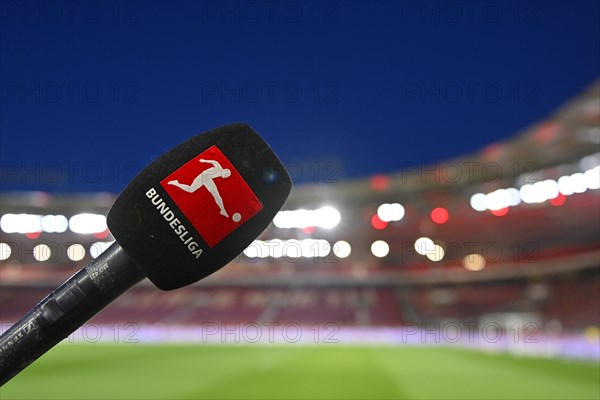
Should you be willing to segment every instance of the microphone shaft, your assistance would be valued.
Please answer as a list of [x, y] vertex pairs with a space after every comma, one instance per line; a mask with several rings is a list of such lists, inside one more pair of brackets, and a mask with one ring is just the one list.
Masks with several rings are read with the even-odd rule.
[[0, 386], [6, 382], [74, 331], [128, 289], [146, 276], [139, 270], [121, 247], [115, 242], [95, 260], [74, 275], [40, 302], [26, 315], [0, 336]]

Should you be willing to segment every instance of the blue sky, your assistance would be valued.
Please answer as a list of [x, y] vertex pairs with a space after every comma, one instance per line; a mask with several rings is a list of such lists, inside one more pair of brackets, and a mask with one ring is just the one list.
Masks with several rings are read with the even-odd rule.
[[546, 116], [597, 78], [600, 70], [600, 3], [591, 1], [459, 2], [280, 2], [206, 1], [184, 2], [134, 1], [81, 3], [75, 2], [2, 1], [0, 11], [0, 144], [2, 190], [43, 190], [51, 192], [120, 191], [150, 160], [195, 134], [229, 122], [249, 122], [273, 147], [284, 163], [294, 169], [296, 182], [327, 182], [395, 171], [408, 163], [425, 164], [476, 150], [508, 136]]

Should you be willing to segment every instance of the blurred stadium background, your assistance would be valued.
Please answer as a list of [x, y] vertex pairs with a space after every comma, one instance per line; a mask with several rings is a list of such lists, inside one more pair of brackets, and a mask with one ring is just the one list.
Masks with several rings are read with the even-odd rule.
[[[343, 398], [598, 398], [600, 371], [600, 176], [600, 82], [596, 82], [553, 114], [504, 141], [487, 146], [476, 153], [433, 165], [407, 165], [397, 173], [339, 182], [298, 185], [274, 223], [244, 253], [224, 269], [197, 284], [172, 292], [161, 292], [145, 281], [137, 285], [2, 389], [2, 398], [194, 398], [198, 397], [249, 398]], [[103, 219], [115, 196], [111, 194], [52, 195], [40, 192], [2, 193], [0, 230], [0, 319], [3, 331], [65, 279], [94, 258], [113, 240]], [[43, 382], [43, 392], [33, 382]]]

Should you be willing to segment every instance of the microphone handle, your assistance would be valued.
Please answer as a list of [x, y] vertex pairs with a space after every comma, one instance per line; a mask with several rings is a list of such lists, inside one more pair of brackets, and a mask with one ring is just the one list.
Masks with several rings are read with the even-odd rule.
[[115, 242], [97, 258], [70, 278], [40, 302], [26, 315], [0, 336], [0, 387], [66, 337], [119, 296], [145, 277], [121, 247]]

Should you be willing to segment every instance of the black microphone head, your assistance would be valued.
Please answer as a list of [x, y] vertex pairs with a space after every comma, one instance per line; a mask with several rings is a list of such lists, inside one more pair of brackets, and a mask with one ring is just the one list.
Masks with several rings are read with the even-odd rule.
[[154, 161], [135, 177], [116, 199], [107, 216], [108, 227], [118, 243], [152, 282], [162, 290], [171, 290], [193, 283], [215, 272], [237, 256], [265, 229], [285, 202], [291, 189], [291, 181], [284, 167], [271, 149], [253, 129], [245, 124], [231, 124], [200, 134], [182, 143]]

